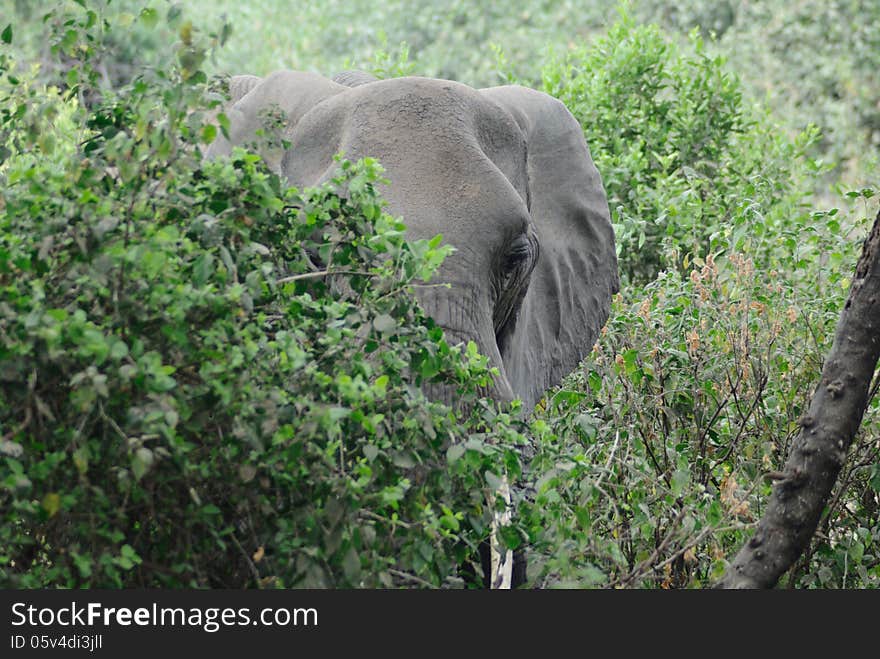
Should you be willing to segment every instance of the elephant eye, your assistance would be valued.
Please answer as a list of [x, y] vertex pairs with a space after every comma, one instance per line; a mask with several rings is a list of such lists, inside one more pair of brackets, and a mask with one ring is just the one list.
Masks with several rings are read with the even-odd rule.
[[509, 276], [513, 274], [527, 262], [531, 252], [529, 243], [527, 239], [523, 238], [516, 242], [509, 248], [504, 257], [502, 263], [502, 270], [505, 276]]
[[537, 262], [539, 255], [539, 244], [536, 234], [531, 230], [518, 236], [507, 246], [498, 262], [499, 276], [496, 280], [496, 296], [493, 314], [493, 322], [497, 346], [504, 355], [506, 343], [514, 328], [517, 316], [528, 286], [530, 275]]

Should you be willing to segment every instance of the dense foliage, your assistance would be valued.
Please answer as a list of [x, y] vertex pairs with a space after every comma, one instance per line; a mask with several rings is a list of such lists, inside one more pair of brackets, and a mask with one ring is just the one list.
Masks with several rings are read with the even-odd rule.
[[[794, 225], [787, 234], [783, 226], [802, 212], [799, 206], [806, 196], [804, 173], [808, 166], [818, 167], [802, 155], [816, 135], [812, 128], [792, 142], [780, 134], [769, 117], [759, 115], [743, 102], [741, 83], [725, 69], [722, 57], [706, 55], [701, 37], [694, 35], [692, 52], [682, 53], [653, 26], [639, 27], [626, 15], [592, 45], [572, 50], [563, 58], [552, 61], [543, 71], [543, 89], [563, 101], [580, 121], [609, 195], [624, 282], [646, 283], [687, 254], [704, 254], [732, 246], [741, 251], [747, 243], [752, 255], [759, 249], [769, 265], [774, 257], [786, 258], [787, 246], [770, 255], [783, 234], [796, 236]], [[763, 216], [760, 222], [752, 222], [755, 212]]]
[[[302, 14], [290, 18], [287, 2], [230, 3], [231, 29], [198, 1], [141, 8], [136, 0], [71, 4], [43, 20], [28, 3], [5, 1], [18, 21], [3, 31], [0, 197], [0, 583], [13, 586], [381, 586], [451, 586], [470, 578], [475, 547], [486, 538], [500, 478], [521, 482], [517, 517], [503, 539], [512, 548], [528, 540], [533, 586], [700, 587], [718, 577], [757, 519], [817, 379], [834, 328], [877, 187], [876, 161], [864, 155], [876, 133], [869, 8], [856, 3], [761, 3], [643, 2], [610, 18], [606, 7], [556, 0], [502, 12], [496, 3], [301, 3]], [[318, 190], [289, 190], [246, 151], [222, 162], [203, 163], [199, 149], [225, 127], [208, 121], [223, 87], [202, 71], [265, 72], [282, 65], [334, 73], [347, 60], [382, 75], [442, 75], [481, 85], [516, 80], [560, 97], [578, 118], [608, 190], [624, 284], [592, 357], [538, 405], [528, 425], [475, 394], [491, 375], [473, 346], [450, 347], [410, 296], [445, 256], [441, 241], [407, 243], [401, 224], [381, 212], [376, 162], [342, 163], [333, 184]], [[875, 396], [809, 552], [785, 580], [794, 587], [876, 587], [880, 581], [880, 452], [877, 401]], [[417, 386], [428, 379], [459, 388], [461, 402], [454, 410], [425, 400]], [[860, 181], [844, 197], [832, 197], [824, 182], [841, 174], [818, 155], [845, 158], [844, 180]], [[844, 41], [822, 32], [833, 17], [855, 50], [834, 60]], [[784, 115], [753, 105], [764, 90]], [[186, 18], [199, 12], [213, 34], [202, 34]], [[805, 48], [818, 52], [819, 76], [810, 75]], [[798, 89], [779, 86], [790, 70], [800, 70]]]
[[[0, 326], [2, 333], [0, 399], [0, 511], [0, 582], [6, 586], [342, 586], [441, 585], [460, 581], [478, 544], [487, 537], [498, 480], [518, 475], [517, 435], [506, 416], [474, 394], [492, 375], [472, 345], [454, 350], [414, 301], [410, 286], [428, 279], [447, 251], [439, 239], [409, 243], [401, 224], [383, 212], [375, 187], [381, 171], [376, 162], [342, 163], [333, 183], [314, 190], [286, 189], [256, 156], [239, 150], [230, 160], [202, 162], [199, 146], [217, 133], [202, 109], [218, 98], [186, 57], [204, 50], [203, 38], [183, 22], [177, 66], [145, 72], [87, 112], [74, 99], [94, 87], [88, 45], [101, 35], [101, 17], [81, 11], [58, 37], [58, 48], [76, 57], [68, 93], [44, 92], [3, 65], [4, 129], [9, 152], [2, 171], [5, 188], [0, 253]], [[456, 411], [425, 400], [417, 385], [431, 381], [458, 387], [460, 404]]]
[[[806, 201], [825, 168], [807, 155], [818, 134], [814, 127], [789, 140], [772, 117], [744, 103], [741, 83], [727, 71], [721, 57], [707, 55], [699, 35], [693, 35], [693, 49], [682, 52], [653, 26], [640, 26], [624, 15], [601, 40], [550, 62], [543, 71], [544, 89], [565, 101], [581, 123], [607, 189], [618, 243], [623, 290], [592, 356], [550, 400], [532, 427], [541, 449], [531, 469], [540, 484], [534, 508], [528, 509], [531, 532], [543, 549], [546, 583], [676, 587], [707, 585], [722, 575], [727, 558], [745, 541], [788, 451], [829, 347], [863, 235], [872, 189], [850, 191], [845, 210], [809, 211]], [[802, 586], [876, 586], [880, 580], [878, 501], [880, 482], [877, 403], [874, 399], [833, 501], [808, 557], [789, 575], [788, 584]]]

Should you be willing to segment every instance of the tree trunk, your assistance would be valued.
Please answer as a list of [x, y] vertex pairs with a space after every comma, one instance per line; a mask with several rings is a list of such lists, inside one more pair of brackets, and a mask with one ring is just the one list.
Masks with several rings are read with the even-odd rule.
[[753, 537], [742, 548], [716, 588], [771, 588], [798, 558], [810, 542], [865, 411], [870, 383], [880, 356], [880, 213], [878, 213], [857, 265], [847, 301], [838, 323], [833, 344], [808, 411], [800, 420], [800, 429], [780, 478], [775, 483], [770, 501]]

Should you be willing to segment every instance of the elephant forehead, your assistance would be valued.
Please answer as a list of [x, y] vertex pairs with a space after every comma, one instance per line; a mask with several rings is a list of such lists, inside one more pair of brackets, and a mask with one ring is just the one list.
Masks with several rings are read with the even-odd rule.
[[496, 230], [509, 223], [505, 233], [521, 230], [528, 221], [524, 140], [517, 124], [506, 111], [471, 88], [455, 82], [421, 78], [403, 78], [372, 83], [346, 91], [319, 104], [296, 125], [289, 136], [292, 145], [282, 169], [294, 185], [312, 185], [333, 176], [333, 156], [342, 151], [348, 158], [375, 157], [381, 162], [392, 185], [385, 190], [391, 212], [401, 215], [417, 236], [451, 228], [463, 240], [471, 228], [491, 222]]
[[344, 150], [350, 157], [368, 155], [383, 159], [417, 149], [427, 157], [450, 156], [459, 152], [466, 157], [468, 149], [477, 149], [484, 152], [491, 160], [503, 162], [502, 170], [512, 178], [516, 178], [517, 172], [507, 170], [508, 161], [520, 162], [524, 169], [525, 141], [517, 123], [503, 108], [467, 85], [450, 81], [413, 77], [375, 82], [346, 90], [317, 104], [290, 128], [288, 135], [294, 145], [306, 146], [323, 152]]
[[476, 90], [464, 84], [452, 81], [418, 77], [407, 77], [377, 81], [371, 84], [351, 89], [346, 95], [349, 101], [366, 112], [393, 113], [403, 120], [429, 120], [436, 116], [449, 113], [458, 114], [465, 110], [470, 115], [483, 99]]
[[411, 137], [422, 137], [423, 141], [440, 146], [445, 140], [454, 144], [463, 142], [476, 146], [495, 162], [500, 159], [514, 158], [520, 162], [525, 161], [525, 140], [516, 122], [507, 111], [469, 86], [451, 81], [412, 77], [377, 82], [357, 90], [352, 94], [354, 107], [351, 117], [352, 129], [359, 130], [373, 139], [379, 138], [383, 133]]
[[405, 125], [416, 129], [425, 122], [447, 124], [452, 128], [456, 122], [466, 122], [467, 117], [473, 113], [473, 106], [479, 99], [474, 90], [460, 83], [423, 78], [401, 78], [376, 82], [371, 85], [353, 89], [347, 94], [355, 109], [353, 120], [370, 121], [375, 118], [399, 125]]
[[421, 146], [443, 148], [444, 143], [474, 145], [492, 156], [497, 152], [524, 151], [523, 135], [512, 117], [499, 106], [491, 102], [475, 90], [463, 84], [450, 81], [411, 77], [381, 81], [353, 89], [338, 99], [331, 99], [330, 103], [350, 106], [347, 129], [350, 136], [356, 135], [363, 141], [379, 146], [384, 143], [399, 146], [399, 138], [419, 140]]
[[440, 159], [432, 164], [429, 158], [414, 166], [405, 162], [391, 162], [386, 167], [386, 177], [390, 183], [382, 191], [388, 202], [388, 212], [402, 217], [413, 237], [428, 238], [440, 232], [459, 249], [474, 249], [483, 251], [498, 248], [518, 233], [523, 233], [531, 220], [526, 205], [522, 197], [492, 162], [484, 157], [470, 164], [466, 176], [462, 167], [456, 167], [453, 161]]

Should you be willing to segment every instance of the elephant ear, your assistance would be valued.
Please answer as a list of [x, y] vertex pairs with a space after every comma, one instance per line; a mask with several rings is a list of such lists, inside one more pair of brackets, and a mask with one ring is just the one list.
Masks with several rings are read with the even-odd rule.
[[502, 355], [506, 373], [515, 394], [531, 407], [549, 387], [557, 385], [590, 351], [609, 314], [612, 295], [619, 289], [615, 243], [605, 191], [584, 139], [581, 127], [561, 102], [543, 93], [516, 85], [481, 90], [482, 94], [502, 106], [516, 121], [525, 136], [527, 154], [528, 206], [539, 244], [539, 256], [511, 336]]
[[[268, 127], [271, 122], [270, 115], [273, 109], [279, 111], [283, 118], [282, 134], [288, 134], [306, 113], [328, 98], [348, 89], [318, 74], [285, 70], [273, 73], [263, 79], [253, 76], [236, 76], [230, 79], [231, 106], [225, 111], [230, 121], [229, 139], [219, 134], [206, 151], [207, 158], [228, 155], [234, 146], [247, 144], [257, 140], [257, 131]], [[261, 145], [260, 153], [273, 171], [279, 172], [283, 152], [279, 145]]]

